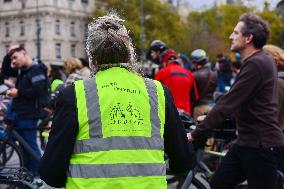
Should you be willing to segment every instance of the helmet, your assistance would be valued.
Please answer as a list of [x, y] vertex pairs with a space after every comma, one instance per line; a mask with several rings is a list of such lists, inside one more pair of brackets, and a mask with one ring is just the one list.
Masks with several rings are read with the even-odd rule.
[[152, 42], [150, 46], [150, 49], [148, 50], [160, 51], [161, 52], [167, 49], [166, 43], [162, 42], [164, 41], [159, 40], [156, 40], [152, 41]]
[[161, 54], [161, 61], [159, 62], [163, 63], [167, 63], [171, 62], [176, 61], [176, 60], [178, 57], [177, 53], [173, 50], [171, 49], [169, 49], [165, 51]]
[[208, 62], [208, 58], [206, 52], [202, 49], [197, 49], [193, 51], [192, 52], [190, 56], [192, 61], [192, 62], [196, 64], [200, 64], [202, 65], [207, 63]]
[[149, 60], [153, 61], [154, 63], [159, 64], [159, 58], [152, 59], [154, 58], [151, 55], [151, 51], [159, 51], [160, 53], [166, 50], [167, 48], [166, 44], [163, 41], [159, 40], [155, 40], [153, 41], [152, 42], [149, 49], [148, 50], [147, 55], [146, 53], [146, 58]]

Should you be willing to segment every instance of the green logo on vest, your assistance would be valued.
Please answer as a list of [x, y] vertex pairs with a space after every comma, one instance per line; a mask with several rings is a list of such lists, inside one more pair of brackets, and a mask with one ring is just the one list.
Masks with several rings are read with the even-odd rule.
[[121, 126], [129, 124], [138, 125], [136, 126], [141, 126], [144, 124], [143, 119], [139, 110], [133, 106], [131, 102], [130, 103], [129, 101], [128, 106], [124, 107], [119, 103], [115, 104], [117, 105], [111, 106], [110, 119], [111, 120], [110, 125], [114, 125]]
[[145, 83], [143, 78], [139, 77], [132, 73], [124, 69], [116, 68], [108, 69], [108, 71], [99, 73], [96, 78], [100, 109], [101, 116], [102, 130], [103, 137], [105, 138], [113, 136], [142, 136], [151, 137], [151, 119], [150, 115], [151, 111], [149, 95], [147, 91]]

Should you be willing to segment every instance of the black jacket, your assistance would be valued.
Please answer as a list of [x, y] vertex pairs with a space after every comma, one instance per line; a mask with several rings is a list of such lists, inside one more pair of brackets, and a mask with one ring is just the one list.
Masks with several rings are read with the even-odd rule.
[[[71, 85], [65, 88], [59, 98], [52, 125], [52, 127], [45, 152], [41, 160], [39, 170], [41, 178], [49, 185], [55, 187], [64, 187], [66, 183], [66, 175], [69, 165], [69, 161], [74, 147], [79, 125], [77, 115], [76, 101], [74, 87], [75, 86]], [[165, 150], [170, 160], [170, 168], [175, 173], [183, 173], [189, 170], [194, 166], [195, 158], [192, 146], [188, 143], [185, 130], [180, 119], [171, 94], [168, 88], [164, 87], [166, 100], [166, 115], [164, 135], [164, 144]]]
[[37, 62], [34, 61], [31, 66], [25, 69], [21, 69], [19, 74], [17, 78], [16, 87], [18, 90], [18, 97], [14, 98], [12, 104], [13, 111], [16, 113], [18, 119], [36, 119], [41, 117], [42, 106], [40, 100], [41, 97], [45, 95], [46, 91], [47, 79], [46, 73]]

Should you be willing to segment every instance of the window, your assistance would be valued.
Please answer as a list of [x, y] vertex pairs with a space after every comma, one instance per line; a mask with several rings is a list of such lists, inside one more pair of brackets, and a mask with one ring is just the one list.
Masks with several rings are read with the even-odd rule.
[[82, 3], [88, 4], [88, 0], [81, 0]]
[[77, 45], [73, 44], [71, 46], [71, 55], [72, 57], [76, 57], [76, 46]]
[[20, 21], [20, 36], [24, 36], [25, 34], [25, 26], [23, 21]]
[[25, 48], [25, 43], [23, 42], [18, 45], [23, 46], [21, 47]]
[[6, 22], [5, 25], [5, 37], [9, 37], [10, 35], [10, 29], [9, 22]]
[[25, 1], [22, 1], [21, 5], [23, 10], [24, 9], [26, 8], [26, 4]]
[[60, 20], [56, 20], [55, 25], [55, 34], [59, 35], [60, 33]]
[[61, 59], [61, 44], [60, 43], [56, 43], [55, 51], [56, 59]]
[[58, 0], [53, 0], [53, 4], [54, 6], [58, 6]]
[[75, 34], [75, 23], [73, 22], [71, 22], [70, 27], [70, 32], [71, 36], [73, 36], [74, 38]]
[[68, 0], [70, 10], [71, 8], [72, 10], [73, 6], [74, 0]]

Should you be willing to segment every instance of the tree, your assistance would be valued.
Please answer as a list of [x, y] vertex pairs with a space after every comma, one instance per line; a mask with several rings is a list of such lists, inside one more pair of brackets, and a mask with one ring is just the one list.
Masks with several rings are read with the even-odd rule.
[[284, 29], [284, 19], [282, 16], [278, 15], [276, 11], [274, 11], [264, 10], [264, 11], [259, 13], [260, 16], [268, 22], [270, 29], [270, 37], [268, 43], [270, 43], [276, 45], [281, 46], [281, 34], [283, 33]]
[[[253, 12], [253, 9], [240, 5], [223, 5], [221, 6], [216, 6], [203, 12], [193, 12], [188, 15], [188, 24], [192, 27], [189, 31], [190, 35], [191, 35], [190, 46], [194, 48], [202, 48], [208, 52], [209, 52], [210, 57], [215, 57], [217, 53], [221, 52], [230, 53], [229, 49], [231, 42], [229, 39], [229, 37], [233, 30], [240, 16], [241, 15], [246, 12]], [[284, 21], [282, 16], [278, 15], [276, 11], [270, 11], [267, 9], [263, 9], [265, 10], [258, 12], [254, 12], [257, 14], [269, 23], [271, 32], [269, 43], [277, 45], [281, 45], [281, 34], [284, 29]], [[198, 42], [195, 40], [198, 39]]]
[[[164, 3], [159, 0], [96, 0], [97, 8], [94, 10], [93, 17], [101, 16], [112, 10], [116, 10], [117, 13], [125, 19], [125, 25], [130, 31], [130, 35], [136, 48], [136, 52], [140, 55], [142, 48], [147, 49], [152, 41], [156, 39], [160, 39], [166, 42], [167, 46], [179, 52], [189, 55], [194, 49], [201, 48], [207, 51], [212, 61], [218, 53], [223, 52], [227, 54], [230, 53], [230, 47], [231, 43], [229, 37], [238, 21], [240, 15], [246, 12], [253, 12], [253, 8], [246, 7], [241, 4], [232, 4], [217, 6], [213, 7], [202, 12], [191, 12], [185, 21], [181, 19], [175, 6], [164, 1]], [[271, 30], [271, 35], [269, 43], [280, 45], [281, 39], [281, 32], [283, 32], [284, 19], [274, 11], [270, 11], [267, 9], [256, 13], [269, 22]], [[141, 25], [141, 2], [143, 2], [143, 19], [144, 35], [146, 37], [141, 40], [141, 34], [142, 30]]]
[[[182, 38], [182, 36], [184, 33], [183, 24], [177, 10], [167, 3], [162, 3], [158, 0], [143, 0], [144, 20], [144, 28], [145, 40], [144, 44], [141, 44], [141, 5], [141, 1], [133, 0], [97, 0], [97, 5], [98, 5], [93, 14], [94, 17], [101, 16], [105, 14], [111, 10], [115, 10], [121, 17], [125, 19], [125, 23], [126, 27], [130, 30], [130, 35], [132, 38], [134, 44], [137, 49], [137, 53], [140, 53], [141, 48], [147, 49], [152, 40], [159, 39], [164, 41], [170, 47], [176, 47], [177, 41]], [[176, 49], [180, 51], [180, 48]]]
[[[189, 25], [196, 27], [192, 28], [190, 32], [192, 37], [191, 43], [190, 45], [192, 49], [201, 48], [208, 52], [208, 53], [211, 58], [215, 58], [216, 55], [221, 52], [229, 53], [230, 52], [229, 48], [231, 43], [229, 37], [233, 30], [237, 22], [240, 15], [246, 12], [250, 12], [252, 10], [244, 6], [236, 5], [224, 5], [220, 6], [216, 6], [203, 12], [193, 12], [188, 15], [188, 21]], [[198, 42], [193, 40], [198, 39]], [[193, 37], [197, 35], [199, 37]]]

